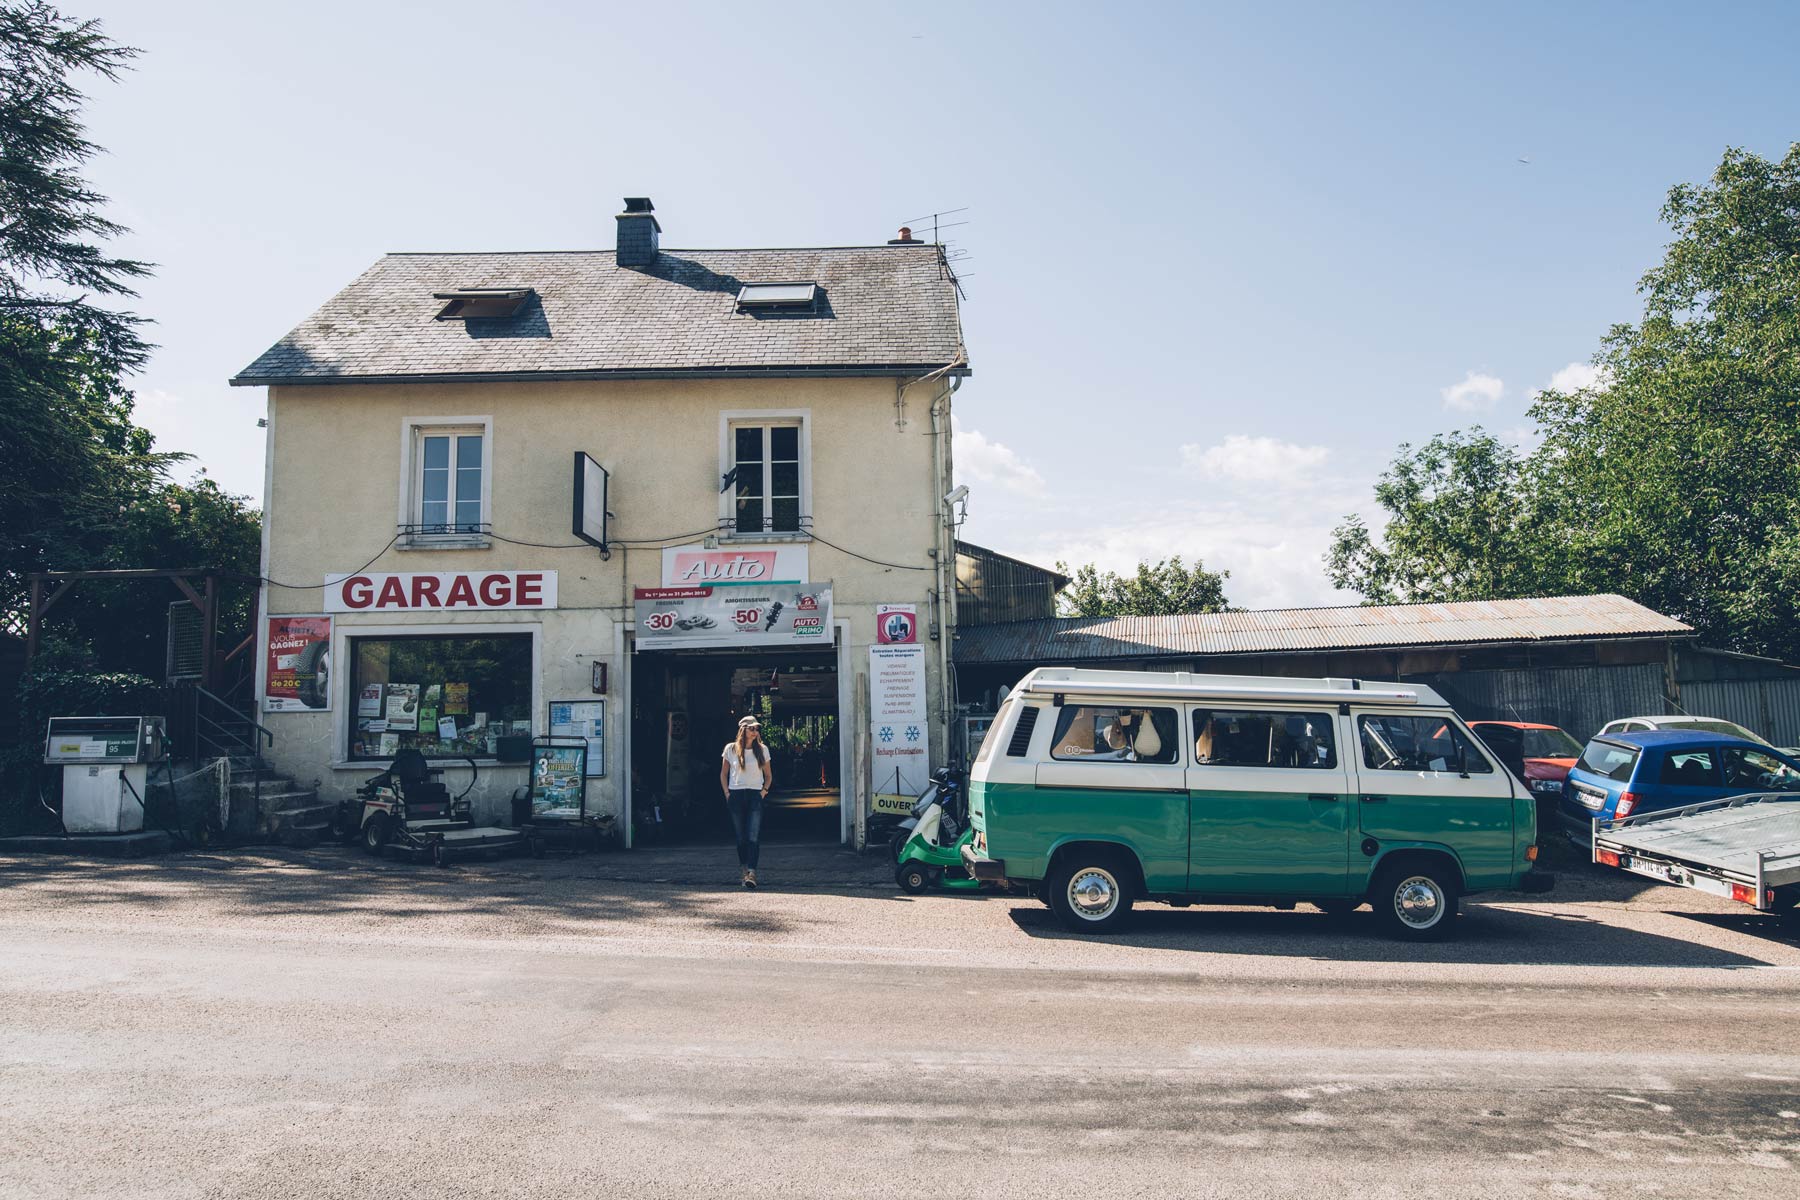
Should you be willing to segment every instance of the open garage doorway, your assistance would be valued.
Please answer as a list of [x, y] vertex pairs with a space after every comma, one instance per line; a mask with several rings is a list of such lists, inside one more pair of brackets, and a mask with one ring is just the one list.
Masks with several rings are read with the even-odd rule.
[[721, 754], [743, 715], [757, 715], [770, 751], [774, 785], [765, 804], [761, 839], [767, 844], [841, 841], [843, 832], [838, 656], [834, 648], [802, 649], [664, 650], [635, 653], [631, 666], [633, 814], [635, 844], [701, 843], [732, 844], [734, 836], [719, 784]]

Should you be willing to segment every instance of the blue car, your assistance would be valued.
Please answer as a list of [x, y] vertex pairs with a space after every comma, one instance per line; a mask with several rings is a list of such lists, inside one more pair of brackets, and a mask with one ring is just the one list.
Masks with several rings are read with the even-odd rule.
[[1559, 811], [1569, 835], [1588, 845], [1593, 821], [1679, 807], [1752, 792], [1800, 791], [1800, 762], [1761, 743], [1722, 733], [1690, 729], [1601, 734], [1591, 739], [1564, 782]]

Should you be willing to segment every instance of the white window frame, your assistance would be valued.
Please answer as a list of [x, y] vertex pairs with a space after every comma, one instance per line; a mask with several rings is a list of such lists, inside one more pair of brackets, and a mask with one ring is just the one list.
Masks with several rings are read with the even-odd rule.
[[[800, 529], [793, 531], [736, 531], [735, 526], [735, 485], [720, 492], [718, 499], [718, 519], [721, 538], [736, 542], [810, 541], [808, 527], [813, 516], [812, 479], [811, 409], [770, 409], [766, 410], [728, 410], [721, 412], [718, 438], [720, 479], [731, 470], [734, 462], [735, 430], [742, 427], [798, 426]], [[765, 469], [765, 499], [772, 480], [772, 472]], [[765, 437], [765, 465], [771, 440]], [[765, 523], [772, 508], [765, 503]]]
[[[428, 436], [480, 434], [482, 440], [481, 505], [480, 524], [492, 528], [492, 482], [494, 470], [493, 417], [489, 416], [408, 416], [402, 420], [397, 527], [401, 528], [422, 525], [423, 481], [423, 440]], [[404, 533], [396, 543], [396, 549], [485, 549], [492, 543], [485, 533], [412, 533]], [[454, 482], [452, 478], [450, 494], [454, 510]]]

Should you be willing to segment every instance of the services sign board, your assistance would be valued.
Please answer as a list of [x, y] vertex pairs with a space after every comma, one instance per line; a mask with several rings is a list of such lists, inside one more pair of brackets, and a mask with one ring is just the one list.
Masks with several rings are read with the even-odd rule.
[[870, 646], [869, 672], [871, 733], [871, 794], [874, 813], [906, 813], [929, 784], [925, 646], [915, 643]]
[[830, 584], [801, 582], [768, 586], [726, 585], [634, 589], [635, 645], [639, 650], [784, 645], [830, 645], [832, 640]]
[[663, 549], [662, 557], [662, 583], [663, 587], [798, 584], [810, 579], [808, 546], [786, 544], [740, 545], [711, 549], [698, 543]]
[[486, 611], [516, 609], [555, 609], [557, 605], [557, 574], [554, 570], [522, 571], [327, 574], [324, 609], [333, 613], [432, 611]]
[[269, 617], [266, 623], [265, 662], [263, 702], [264, 711], [324, 711], [330, 708], [330, 683], [332, 618], [328, 616], [284, 616]]

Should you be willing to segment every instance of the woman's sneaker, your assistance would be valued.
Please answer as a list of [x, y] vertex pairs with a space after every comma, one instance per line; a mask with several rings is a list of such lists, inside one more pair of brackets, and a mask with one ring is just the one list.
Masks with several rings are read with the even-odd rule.
[[757, 886], [756, 871], [751, 868], [746, 868], [744, 872], [743, 882], [743, 886], [748, 889], [754, 890]]

